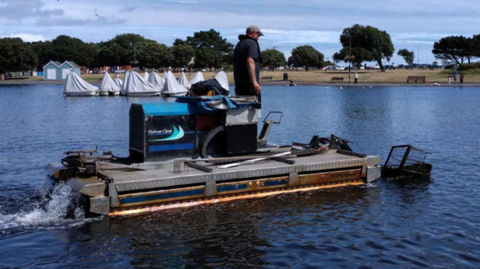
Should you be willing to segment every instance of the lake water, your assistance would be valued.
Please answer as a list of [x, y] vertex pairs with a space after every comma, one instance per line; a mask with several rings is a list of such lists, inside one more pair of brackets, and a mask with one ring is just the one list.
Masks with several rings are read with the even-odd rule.
[[78, 197], [66, 186], [54, 186], [43, 169], [49, 162], [58, 162], [66, 150], [94, 148], [97, 144], [100, 150], [112, 150], [116, 155], [126, 156], [128, 152], [128, 109], [132, 102], [162, 102], [163, 98], [127, 98], [121, 97], [63, 98], [61, 86], [1, 86], [0, 94], [0, 267], [51, 268], [91, 267], [114, 268], [222, 267], [313, 268], [409, 268], [413, 267], [478, 268], [480, 263], [480, 141], [479, 137], [480, 93], [479, 88], [411, 88], [267, 87], [263, 89], [263, 115], [272, 110], [284, 111], [282, 123], [273, 127], [269, 140], [277, 143], [308, 142], [313, 134], [328, 136], [332, 133], [354, 142], [351, 147], [358, 152], [378, 155], [385, 160], [392, 145], [409, 144], [432, 152], [427, 159], [433, 166], [431, 180], [396, 181], [381, 178], [366, 186], [281, 195], [273, 197], [166, 211], [131, 217], [85, 219], [82, 210], [68, 210], [67, 203], [75, 204]]

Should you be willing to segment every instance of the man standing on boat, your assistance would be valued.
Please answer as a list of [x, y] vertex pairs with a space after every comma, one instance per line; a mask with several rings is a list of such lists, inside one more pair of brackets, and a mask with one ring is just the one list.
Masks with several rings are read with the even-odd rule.
[[259, 101], [261, 101], [261, 87], [259, 83], [259, 76], [261, 61], [262, 63], [260, 48], [258, 42], [259, 37], [264, 35], [263, 34], [258, 26], [253, 25], [246, 28], [246, 35], [239, 35], [239, 41], [235, 47], [233, 56], [235, 89], [235, 95], [239, 96], [244, 95], [254, 95], [258, 97]]

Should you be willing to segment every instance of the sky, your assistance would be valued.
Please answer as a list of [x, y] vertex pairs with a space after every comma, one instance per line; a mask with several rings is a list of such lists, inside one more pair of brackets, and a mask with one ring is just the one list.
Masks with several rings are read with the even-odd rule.
[[[311, 45], [325, 55], [325, 60], [330, 60], [333, 54], [341, 49], [339, 37], [343, 29], [356, 24], [369, 25], [388, 32], [397, 51], [404, 48], [415, 52], [415, 62], [424, 63], [431, 63], [435, 58], [431, 52], [434, 42], [446, 36], [456, 35], [471, 36], [480, 33], [480, 0], [344, 0], [340, 1], [326, 0], [277, 0], [273, 1], [251, 0], [109, 0], [0, 0], [0, 37], [20, 37], [25, 41], [52, 40], [57, 36], [63, 34], [79, 38], [86, 42], [108, 41], [118, 34], [135, 33], [169, 46], [178, 38], [183, 39], [198, 31], [213, 29], [217, 31], [232, 44], [237, 44], [239, 34], [243, 34], [249, 25], [258, 25], [264, 34], [259, 40], [261, 49], [279, 49], [288, 59], [293, 48], [302, 45]], [[401, 63], [406, 62], [395, 53], [390, 62]]]

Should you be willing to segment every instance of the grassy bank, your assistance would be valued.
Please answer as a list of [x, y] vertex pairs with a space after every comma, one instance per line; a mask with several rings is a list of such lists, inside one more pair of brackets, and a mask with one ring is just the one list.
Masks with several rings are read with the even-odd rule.
[[[408, 76], [426, 76], [426, 83], [446, 83], [449, 75], [451, 72], [447, 70], [435, 69], [437, 70], [421, 69], [416, 69], [410, 70], [398, 69], [396, 70], [388, 70], [387, 72], [383, 72], [376, 70], [359, 70], [358, 73], [360, 83], [405, 83]], [[296, 82], [314, 82], [326, 83], [330, 82], [332, 77], [344, 77], [344, 82], [348, 82], [348, 71], [337, 71], [333, 70], [325, 71], [316, 70], [314, 71], [264, 71], [260, 73], [260, 77], [267, 76], [272, 76], [274, 81], [279, 81], [283, 80], [283, 74], [288, 73], [289, 80], [292, 80]], [[466, 83], [480, 83], [480, 69], [473, 69], [464, 72]], [[91, 83], [100, 83], [104, 74], [95, 74], [91, 75], [81, 75], [82, 78]], [[212, 71], [203, 73], [205, 79], [211, 78], [215, 75]], [[227, 75], [229, 82], [233, 84], [233, 73], [229, 72]], [[43, 77], [30, 77], [29, 80], [43, 80]], [[187, 71], [186, 75], [188, 79], [192, 78], [194, 75], [193, 71], [190, 75]], [[353, 83], [354, 77], [354, 72], [351, 72], [351, 80]], [[177, 78], [180, 73], [174, 73]], [[123, 75], [120, 76], [123, 80]]]
[[[359, 82], [370, 83], [405, 83], [408, 76], [426, 76], [427, 83], [442, 83], [447, 82], [448, 74], [441, 72], [444, 70], [415, 69], [411, 70], [398, 69], [396, 70], [388, 70], [387, 72], [383, 72], [376, 70], [361, 70], [357, 72], [359, 76]], [[348, 82], [348, 71], [336, 71], [332, 70], [326, 71], [314, 70], [316, 71], [264, 71], [260, 73], [260, 77], [267, 76], [272, 76], [274, 81], [279, 81], [283, 80], [283, 74], [288, 73], [289, 80], [292, 80], [298, 82], [330, 82], [332, 77], [343, 77], [345, 82]], [[103, 75], [97, 74], [99, 75], [82, 75], [82, 78], [93, 83], [101, 82]], [[469, 75], [465, 72], [465, 82], [471, 82], [480, 83], [480, 73]], [[203, 74], [205, 79], [211, 78], [216, 74], [212, 72], [204, 72]], [[227, 75], [229, 82], [233, 84], [233, 73], [229, 72]], [[193, 78], [194, 74], [192, 71], [191, 75], [187, 72], [186, 74], [188, 79]], [[354, 72], [351, 72], [351, 80], [353, 83], [354, 77]], [[179, 73], [174, 73], [175, 77], [179, 77]]]

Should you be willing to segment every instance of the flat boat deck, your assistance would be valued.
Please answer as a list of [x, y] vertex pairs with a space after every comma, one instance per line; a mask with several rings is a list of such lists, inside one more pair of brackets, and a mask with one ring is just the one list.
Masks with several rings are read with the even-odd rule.
[[341, 170], [358, 167], [365, 168], [376, 165], [380, 162], [379, 158], [375, 156], [349, 155], [337, 153], [336, 150], [331, 150], [325, 154], [293, 158], [295, 162], [293, 165], [272, 160], [265, 160], [257, 163], [224, 169], [218, 167], [218, 165], [213, 165], [207, 166], [213, 170], [210, 174], [190, 167], [185, 169], [180, 173], [174, 173], [174, 162], [152, 163], [147, 163], [136, 166], [142, 170], [123, 169], [107, 163], [102, 165], [99, 172], [112, 179], [116, 186], [118, 192], [127, 192], [178, 186], [242, 179], [271, 177], [276, 176], [289, 175], [292, 173], [304, 173], [334, 170]]
[[[293, 162], [287, 163], [271, 159], [259, 161], [255, 163], [228, 168], [222, 168], [218, 165], [201, 161], [196, 163], [209, 170], [189, 167], [184, 163], [179, 166], [180, 160], [163, 162], [151, 162], [129, 165], [107, 162], [99, 162], [98, 171], [98, 177], [73, 177], [67, 180], [67, 184], [80, 193], [90, 198], [90, 212], [106, 215], [125, 215], [173, 208], [240, 199], [256, 198], [276, 194], [362, 184], [373, 181], [380, 176], [379, 157], [337, 150], [329, 150], [327, 153], [301, 157], [287, 158]], [[53, 176], [62, 178], [61, 174], [69, 173], [62, 164], [51, 164], [45, 168]], [[192, 160], [181, 159], [187, 162]]]

